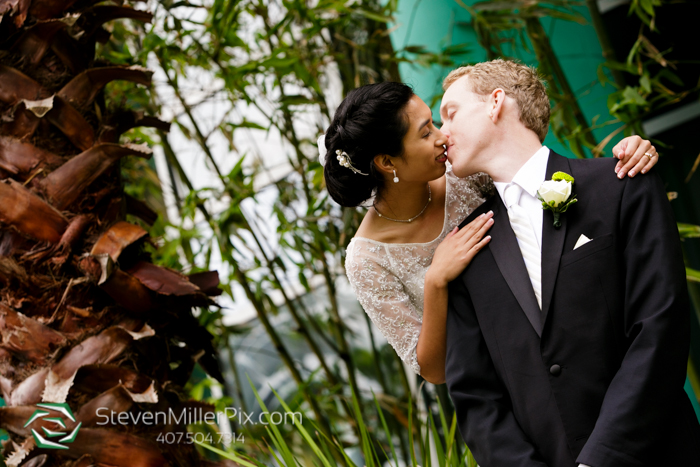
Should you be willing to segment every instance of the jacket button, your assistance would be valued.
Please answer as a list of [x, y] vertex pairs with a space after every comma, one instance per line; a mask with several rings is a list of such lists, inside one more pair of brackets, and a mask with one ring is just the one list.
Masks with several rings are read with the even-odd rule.
[[549, 370], [550, 372], [553, 376], [557, 376], [561, 374], [561, 369], [560, 365], [556, 364], [555, 364], [551, 366]]

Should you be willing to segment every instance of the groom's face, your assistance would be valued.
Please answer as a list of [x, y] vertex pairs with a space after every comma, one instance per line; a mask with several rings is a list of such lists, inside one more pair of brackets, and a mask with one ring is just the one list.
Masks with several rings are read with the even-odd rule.
[[482, 96], [472, 92], [467, 76], [463, 76], [452, 84], [444, 94], [440, 109], [440, 113], [443, 124], [441, 130], [448, 138], [448, 144], [447, 157], [452, 165], [454, 174], [461, 178], [481, 171], [479, 155], [489, 143], [493, 126], [489, 117], [489, 111], [491, 107], [488, 96]]

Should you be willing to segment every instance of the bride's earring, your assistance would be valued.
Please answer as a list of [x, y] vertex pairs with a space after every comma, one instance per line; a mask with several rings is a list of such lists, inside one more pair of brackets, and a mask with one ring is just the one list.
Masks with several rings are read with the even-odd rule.
[[394, 169], [393, 171], [394, 176], [393, 181], [394, 183], [398, 183], [399, 182], [399, 178], [397, 177], [396, 172]]

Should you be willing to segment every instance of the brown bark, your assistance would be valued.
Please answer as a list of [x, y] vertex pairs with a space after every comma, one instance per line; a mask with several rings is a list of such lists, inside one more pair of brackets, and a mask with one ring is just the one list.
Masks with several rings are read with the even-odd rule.
[[[0, 0], [0, 15], [5, 15], [0, 32], [0, 179], [0, 390], [7, 406], [0, 408], [0, 426], [9, 432], [11, 440], [3, 446], [8, 466], [118, 466], [129, 467], [218, 465], [202, 461], [191, 443], [168, 445], [156, 442], [158, 433], [188, 431], [183, 422], [156, 425], [99, 423], [97, 408], [105, 407], [119, 414], [196, 408], [199, 413], [210, 413], [214, 407], [189, 399], [183, 388], [197, 362], [214, 378], [222, 381], [211, 336], [192, 314], [192, 307], [212, 305], [211, 296], [219, 294], [217, 272], [211, 271], [188, 275], [155, 265], [144, 246], [149, 240], [148, 231], [125, 220], [127, 211], [153, 224], [157, 214], [144, 203], [125, 194], [118, 164], [123, 157], [151, 157], [148, 147], [118, 144], [121, 133], [137, 126], [151, 126], [167, 132], [169, 124], [131, 109], [107, 108], [101, 95], [106, 84], [117, 79], [149, 86], [152, 72], [138, 67], [111, 66], [94, 60], [94, 43], [110, 39], [103, 24], [120, 17], [150, 22], [152, 15], [125, 5], [95, 5], [95, 1]], [[33, 430], [54, 432], [80, 428], [68, 449], [39, 449]], [[42, 403], [67, 403], [75, 419], [38, 419], [24, 426]], [[69, 12], [78, 16], [74, 22], [63, 19]]]

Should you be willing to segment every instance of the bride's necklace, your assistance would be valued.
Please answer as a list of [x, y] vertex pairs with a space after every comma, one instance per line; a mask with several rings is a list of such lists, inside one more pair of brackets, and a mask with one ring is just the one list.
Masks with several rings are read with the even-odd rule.
[[409, 223], [417, 218], [422, 215], [427, 208], [432, 198], [431, 195], [431, 189], [428, 183], [428, 199], [425, 205], [421, 211], [416, 215], [406, 220], [390, 218], [381, 214], [376, 207], [375, 203], [373, 206], [379, 217], [394, 222]]

